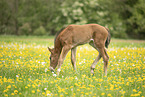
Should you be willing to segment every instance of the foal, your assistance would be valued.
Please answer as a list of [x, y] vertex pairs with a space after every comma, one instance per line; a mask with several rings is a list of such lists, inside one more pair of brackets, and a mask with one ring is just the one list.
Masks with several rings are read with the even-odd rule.
[[49, 69], [52, 71], [54, 71], [57, 65], [58, 67], [57, 72], [58, 76], [61, 69], [61, 65], [62, 65], [65, 58], [69, 50], [71, 50], [71, 62], [73, 66], [74, 70], [76, 70], [76, 47], [83, 44], [88, 43], [93, 47], [99, 52], [99, 54], [93, 63], [92, 62], [91, 69], [91, 73], [94, 74], [94, 70], [97, 63], [100, 59], [102, 56], [104, 63], [104, 71], [106, 76], [107, 74], [107, 69], [109, 57], [107, 53], [106, 48], [108, 48], [108, 46], [110, 42], [111, 36], [109, 30], [106, 28], [97, 24], [88, 24], [84, 25], [70, 25], [63, 30], [57, 35], [55, 39], [54, 48], [52, 49], [48, 48], [51, 53], [50, 58], [50, 65]]

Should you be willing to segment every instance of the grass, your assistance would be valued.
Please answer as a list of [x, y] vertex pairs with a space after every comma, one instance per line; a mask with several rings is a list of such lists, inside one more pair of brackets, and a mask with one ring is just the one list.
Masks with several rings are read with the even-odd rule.
[[49, 57], [50, 53], [47, 49], [48, 46], [53, 47], [53, 37], [38, 37], [28, 36], [30, 37], [22, 36], [0, 36], [0, 93], [1, 97], [42, 97], [46, 96], [51, 97], [106, 97], [131, 97], [129, 96], [136, 97], [145, 97], [145, 65], [144, 67], [145, 61], [145, 41], [141, 40], [128, 40], [112, 39], [111, 43], [108, 50], [108, 53], [110, 57], [109, 62], [108, 71], [108, 75], [104, 77], [103, 68], [103, 63], [102, 58], [98, 63], [95, 70], [95, 74], [93, 77], [90, 73], [90, 67], [93, 61], [99, 53], [88, 45], [79, 46], [77, 50], [77, 70], [78, 71], [74, 72], [70, 61], [70, 51], [68, 54], [61, 69], [60, 75], [56, 76], [48, 70], [49, 64]]

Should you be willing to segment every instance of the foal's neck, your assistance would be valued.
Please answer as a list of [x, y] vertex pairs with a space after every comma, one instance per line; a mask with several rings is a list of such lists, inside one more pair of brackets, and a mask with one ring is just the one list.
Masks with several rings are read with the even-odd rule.
[[55, 47], [54, 49], [55, 53], [59, 55], [61, 52], [61, 48], [59, 48]]
[[58, 56], [60, 54], [62, 49], [60, 39], [59, 41], [59, 37], [57, 37], [55, 41], [54, 48], [56, 54], [57, 52]]

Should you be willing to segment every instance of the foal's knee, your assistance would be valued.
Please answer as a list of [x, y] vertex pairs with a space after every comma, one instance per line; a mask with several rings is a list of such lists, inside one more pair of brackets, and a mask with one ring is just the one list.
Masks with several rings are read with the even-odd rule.
[[104, 62], [108, 62], [109, 60], [109, 56], [105, 56], [103, 59]]

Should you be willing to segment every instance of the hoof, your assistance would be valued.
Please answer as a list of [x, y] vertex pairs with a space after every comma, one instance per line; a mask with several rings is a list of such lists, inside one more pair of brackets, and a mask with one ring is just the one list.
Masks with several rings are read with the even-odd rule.
[[94, 77], [94, 69], [96, 68], [91, 68], [91, 72], [93, 75]]
[[53, 66], [52, 68], [50, 65], [49, 70], [52, 72], [54, 72]]

